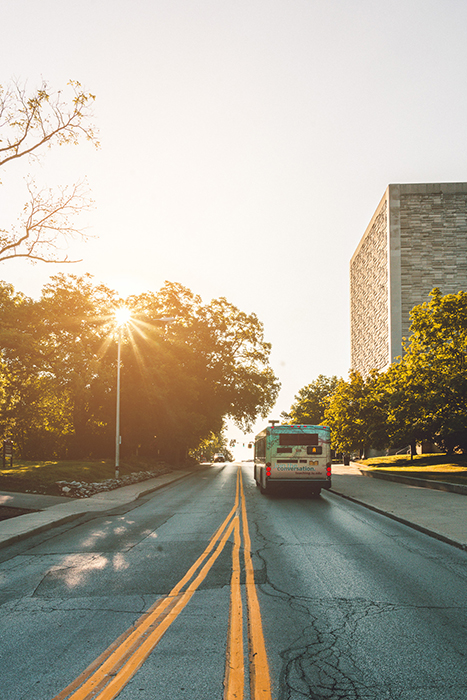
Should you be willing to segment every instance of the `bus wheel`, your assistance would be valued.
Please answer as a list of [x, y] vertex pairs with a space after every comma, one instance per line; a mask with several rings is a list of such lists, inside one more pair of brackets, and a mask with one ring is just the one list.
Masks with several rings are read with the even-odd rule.
[[267, 494], [269, 489], [268, 488], [267, 484], [263, 485], [262, 480], [261, 481], [259, 485], [260, 487], [261, 494]]

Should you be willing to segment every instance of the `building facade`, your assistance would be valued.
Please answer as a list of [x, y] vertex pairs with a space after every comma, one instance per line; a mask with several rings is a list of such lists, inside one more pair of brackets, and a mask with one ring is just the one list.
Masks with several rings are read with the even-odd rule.
[[429, 293], [435, 287], [439, 287], [443, 295], [467, 290], [467, 183], [433, 183], [429, 184], [393, 184], [389, 185], [351, 260], [350, 267], [351, 330], [351, 367], [366, 376], [371, 369], [385, 370], [402, 352], [402, 338], [409, 336], [410, 312], [414, 306], [429, 300]]

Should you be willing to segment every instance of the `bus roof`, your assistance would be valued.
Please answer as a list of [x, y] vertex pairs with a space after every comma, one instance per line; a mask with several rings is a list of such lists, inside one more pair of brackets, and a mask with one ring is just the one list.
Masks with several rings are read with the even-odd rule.
[[284, 424], [280, 425], [268, 426], [255, 436], [257, 439], [268, 435], [282, 433], [295, 433], [299, 432], [308, 433], [322, 431], [330, 431], [329, 426], [304, 424]]

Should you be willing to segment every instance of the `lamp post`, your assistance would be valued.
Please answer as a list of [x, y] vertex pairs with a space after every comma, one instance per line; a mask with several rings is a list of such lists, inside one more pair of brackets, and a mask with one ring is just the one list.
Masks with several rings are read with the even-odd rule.
[[119, 479], [119, 463], [120, 441], [121, 441], [120, 434], [120, 376], [121, 354], [121, 325], [118, 328], [118, 340], [117, 363], [117, 388], [116, 411], [116, 434], [115, 457], [115, 478]]
[[[121, 357], [122, 327], [131, 321], [131, 312], [127, 307], [123, 306], [115, 310], [115, 318], [118, 330], [117, 355], [117, 386], [116, 409], [116, 425], [115, 448], [115, 478], [119, 479], [119, 462], [121, 438], [120, 431], [120, 381]], [[177, 320], [175, 317], [163, 317], [153, 320], [166, 326]]]
[[131, 312], [125, 307], [120, 307], [115, 311], [115, 315], [118, 331], [117, 356], [117, 386], [116, 409], [116, 429], [115, 452], [115, 478], [119, 479], [119, 461], [121, 437], [120, 434], [120, 380], [121, 358], [121, 350], [122, 328], [131, 319]]

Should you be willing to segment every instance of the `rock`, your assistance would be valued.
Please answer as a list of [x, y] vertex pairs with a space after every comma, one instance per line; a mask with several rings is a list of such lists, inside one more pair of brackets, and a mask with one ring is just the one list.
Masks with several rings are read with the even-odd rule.
[[103, 491], [109, 491], [122, 486], [140, 482], [170, 471], [169, 467], [160, 465], [161, 467], [152, 471], [133, 472], [118, 479], [113, 478], [102, 482], [96, 482], [90, 483], [74, 481], [69, 482], [63, 481], [56, 482], [63, 495], [67, 495], [77, 498], [84, 498]]

